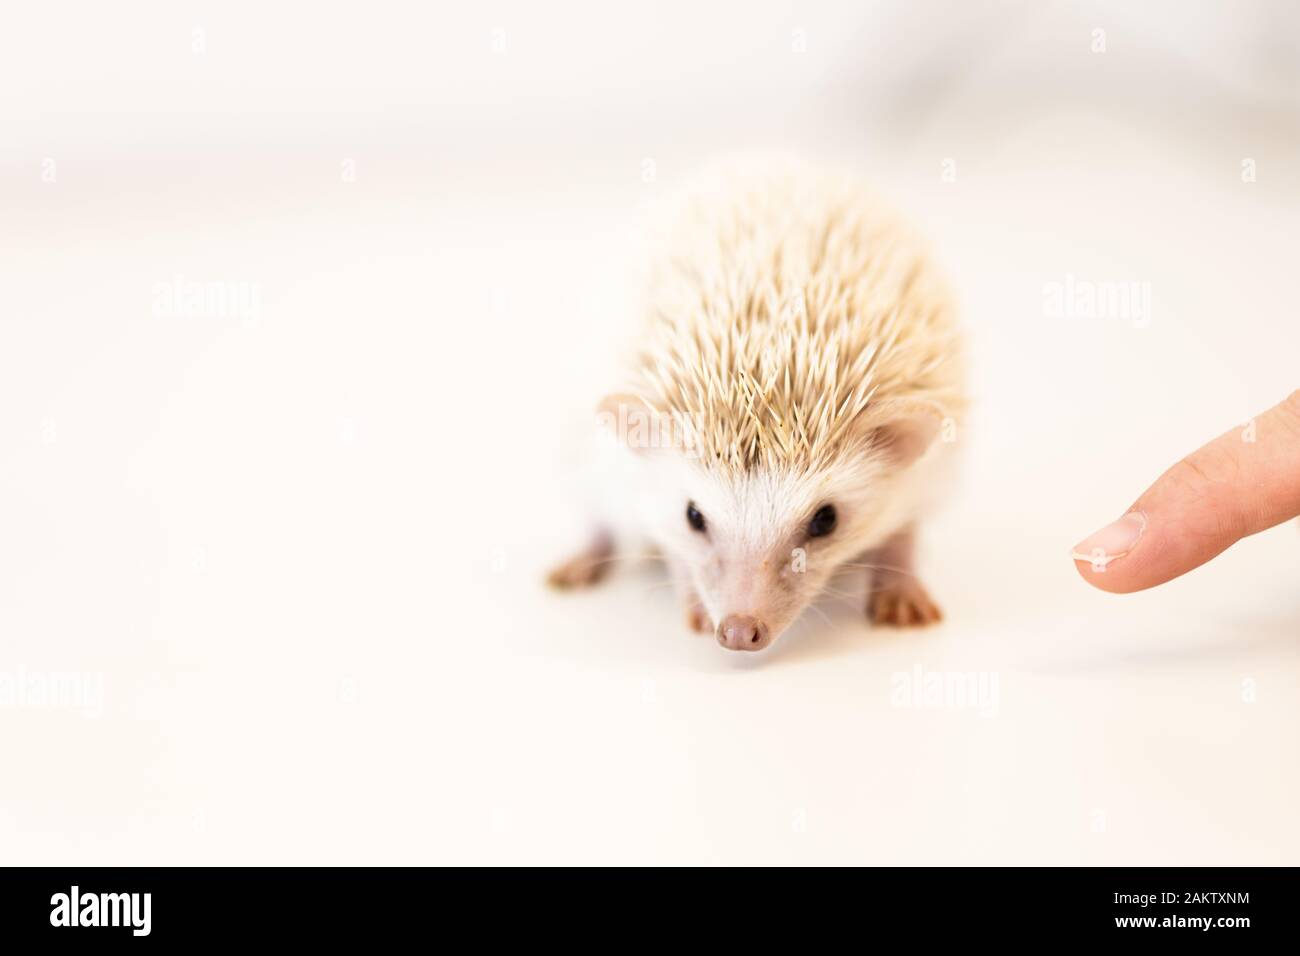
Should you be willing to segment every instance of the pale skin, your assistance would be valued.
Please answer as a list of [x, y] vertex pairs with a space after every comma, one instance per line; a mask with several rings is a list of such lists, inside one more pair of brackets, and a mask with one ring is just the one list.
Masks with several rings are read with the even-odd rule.
[[1299, 391], [1243, 426], [1228, 431], [1172, 466], [1115, 522], [1076, 545], [1072, 552], [1079, 573], [1092, 585], [1113, 593], [1128, 593], [1160, 585], [1209, 561], [1239, 540], [1300, 515], [1300, 395]]

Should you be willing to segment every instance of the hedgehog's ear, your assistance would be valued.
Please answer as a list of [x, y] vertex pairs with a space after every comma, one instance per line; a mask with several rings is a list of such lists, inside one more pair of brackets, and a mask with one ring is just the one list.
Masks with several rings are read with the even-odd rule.
[[676, 447], [671, 417], [658, 410], [642, 397], [627, 393], [615, 393], [603, 398], [597, 408], [597, 422], [603, 434], [620, 445], [639, 454], [648, 454]]
[[942, 410], [934, 403], [918, 400], [900, 399], [879, 406], [871, 417], [872, 446], [881, 450], [888, 459], [899, 468], [909, 466], [923, 455], [932, 445], [944, 427], [947, 419]]

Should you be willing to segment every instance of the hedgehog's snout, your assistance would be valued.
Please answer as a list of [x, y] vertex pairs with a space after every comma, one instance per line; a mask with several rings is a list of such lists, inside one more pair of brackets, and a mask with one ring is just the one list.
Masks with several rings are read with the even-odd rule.
[[771, 643], [771, 632], [767, 625], [751, 616], [731, 614], [724, 617], [717, 630], [717, 639], [722, 646], [732, 650], [749, 651], [762, 650]]

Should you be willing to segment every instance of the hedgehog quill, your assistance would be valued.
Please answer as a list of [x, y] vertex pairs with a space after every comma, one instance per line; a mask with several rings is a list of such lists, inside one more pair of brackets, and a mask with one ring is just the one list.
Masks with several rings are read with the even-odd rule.
[[618, 554], [648, 542], [664, 557], [691, 629], [714, 634], [722, 647], [743, 652], [768, 648], [842, 568], [858, 566], [867, 577], [866, 616], [875, 624], [916, 627], [940, 620], [941, 612], [915, 573], [915, 529], [948, 485], [954, 436], [966, 406], [961, 340], [947, 286], [921, 243], [854, 178], [797, 169], [717, 176], [697, 187], [681, 203], [649, 272], [644, 328], [623, 388], [599, 404], [610, 499], [598, 509], [589, 542], [550, 573], [550, 583], [561, 590], [593, 585], [606, 575]]

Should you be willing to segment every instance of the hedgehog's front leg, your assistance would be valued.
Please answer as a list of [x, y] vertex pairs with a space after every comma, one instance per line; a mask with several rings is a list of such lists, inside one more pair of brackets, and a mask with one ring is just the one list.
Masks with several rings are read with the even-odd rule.
[[902, 627], [929, 625], [942, 620], [942, 613], [914, 573], [914, 528], [908, 527], [897, 533], [882, 546], [866, 555], [865, 560], [869, 567], [866, 613], [873, 624]]
[[552, 587], [563, 590], [575, 589], [596, 584], [609, 572], [614, 556], [614, 538], [608, 530], [602, 528], [596, 530], [586, 545], [578, 552], [549, 572], [547, 580]]
[[686, 566], [677, 560], [669, 559], [668, 564], [675, 591], [683, 603], [687, 627], [698, 633], [714, 633], [714, 624], [699, 598], [692, 583]]

